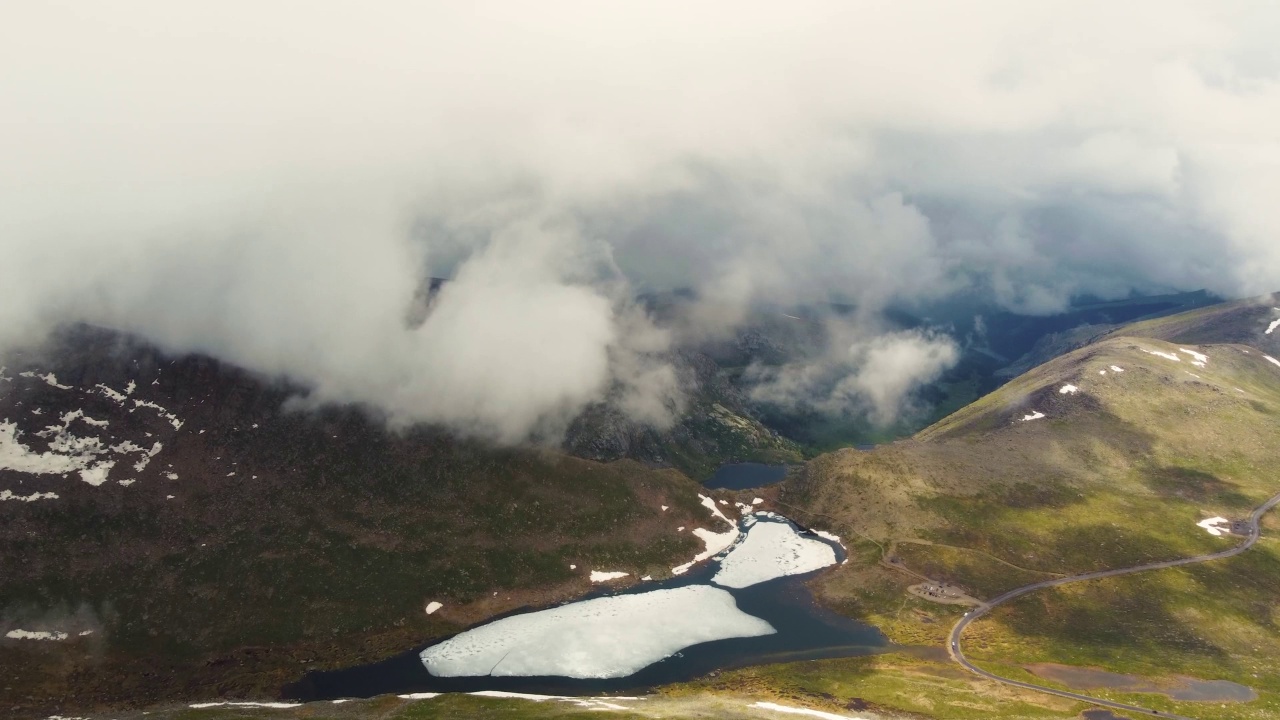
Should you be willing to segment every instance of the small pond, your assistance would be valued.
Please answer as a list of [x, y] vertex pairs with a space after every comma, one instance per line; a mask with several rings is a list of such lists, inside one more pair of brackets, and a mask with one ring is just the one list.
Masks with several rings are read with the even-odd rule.
[[1157, 682], [1140, 676], [1117, 673], [1095, 668], [1080, 667], [1048, 663], [1026, 665], [1029, 671], [1041, 677], [1061, 683], [1074, 690], [1112, 689], [1126, 692], [1163, 694], [1174, 700], [1213, 702], [1247, 702], [1257, 699], [1257, 694], [1251, 687], [1224, 680], [1202, 680], [1188, 677], [1176, 676], [1170, 681]]
[[[286, 698], [308, 701], [420, 692], [468, 692], [495, 690], [558, 695], [587, 695], [634, 690], [696, 678], [712, 671], [767, 663], [866, 655], [889, 650], [887, 639], [876, 629], [819, 607], [803, 583], [818, 571], [775, 578], [740, 587], [710, 581], [729, 566], [729, 557], [748, 544], [745, 540], [729, 550], [723, 563], [714, 559], [685, 574], [662, 581], [648, 582], [618, 592], [600, 591], [584, 599], [557, 607], [570, 609], [603, 598], [619, 598], [696, 587], [719, 594], [754, 621], [768, 623], [776, 632], [750, 637], [733, 637], [690, 645], [627, 676], [585, 679], [553, 676], [470, 676], [440, 677], [429, 673], [420, 654], [429, 647], [437, 653], [451, 638], [441, 639], [378, 663], [328, 672], [312, 672], [282, 691]], [[817, 548], [839, 562], [846, 556], [838, 542], [816, 536], [779, 517], [761, 517], [757, 524], [785, 523], [808, 543], [823, 543], [832, 549]], [[518, 611], [505, 617], [527, 619], [538, 611]], [[741, 568], [747, 574], [760, 566], [756, 557]], [[671, 622], [686, 622], [696, 629], [701, 620], [672, 617]], [[593, 624], [601, 613], [592, 612], [582, 622]], [[501, 620], [497, 618], [477, 626], [482, 629]], [[743, 520], [743, 527], [752, 526], [755, 516]], [[741, 551], [738, 560], [749, 554]]]
[[778, 465], [746, 462], [744, 463], [729, 463], [720, 466], [712, 476], [703, 483], [704, 487], [715, 489], [748, 490], [778, 483], [785, 479], [791, 467], [784, 464]]

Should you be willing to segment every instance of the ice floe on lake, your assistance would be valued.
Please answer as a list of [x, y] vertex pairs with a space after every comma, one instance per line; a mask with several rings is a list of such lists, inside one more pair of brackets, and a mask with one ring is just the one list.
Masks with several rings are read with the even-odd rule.
[[801, 536], [790, 523], [767, 521], [752, 524], [743, 540], [734, 547], [720, 563], [720, 569], [710, 581], [716, 585], [738, 589], [785, 576], [807, 573], [836, 564], [837, 558], [834, 549], [826, 542]]
[[439, 677], [480, 676], [557, 676], [585, 679], [626, 677], [691, 645], [722, 639], [763, 636], [777, 632], [768, 622], [741, 611], [730, 592], [704, 584], [592, 599], [540, 611], [507, 617], [462, 633], [422, 651], [419, 656], [430, 673]]

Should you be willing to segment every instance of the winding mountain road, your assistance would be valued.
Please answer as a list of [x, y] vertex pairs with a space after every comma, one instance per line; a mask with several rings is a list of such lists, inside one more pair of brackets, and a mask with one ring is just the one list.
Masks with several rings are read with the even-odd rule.
[[998, 676], [974, 665], [965, 658], [960, 645], [963, 632], [968, 625], [1001, 604], [1036, 590], [1072, 583], [1175, 567], [1231, 557], [1243, 553], [1254, 545], [1260, 537], [1259, 520], [1265, 513], [1280, 503], [1280, 493], [1252, 511], [1248, 522], [1249, 533], [1244, 543], [1220, 552], [1126, 568], [1100, 571], [1042, 581], [1008, 591], [985, 603], [961, 618], [952, 629], [949, 639], [949, 652], [952, 658], [969, 671], [985, 678], [1016, 687], [1038, 691], [1117, 710], [1179, 720], [1192, 720], [1174, 714], [1102, 699]]

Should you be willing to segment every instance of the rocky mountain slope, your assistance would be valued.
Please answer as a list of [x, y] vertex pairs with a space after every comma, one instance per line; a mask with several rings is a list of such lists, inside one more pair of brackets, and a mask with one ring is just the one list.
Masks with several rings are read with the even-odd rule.
[[17, 717], [155, 702], [170, 698], [249, 695], [268, 696], [315, 665], [341, 665], [381, 658], [500, 612], [581, 594], [590, 588], [592, 570], [661, 576], [701, 551], [703, 542], [676, 528], [713, 527], [696, 484], [677, 471], [652, 469], [631, 460], [601, 463], [537, 449], [497, 449], [424, 428], [395, 433], [356, 409], [291, 412], [292, 389], [198, 356], [173, 357], [111, 333], [82, 329], [37, 352], [5, 358], [0, 384], [0, 715]]

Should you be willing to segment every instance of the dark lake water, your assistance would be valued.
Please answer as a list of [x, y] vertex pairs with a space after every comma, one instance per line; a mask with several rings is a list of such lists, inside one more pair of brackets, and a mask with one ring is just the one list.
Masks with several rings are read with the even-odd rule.
[[[282, 690], [285, 698], [308, 701], [420, 692], [468, 692], [491, 690], [561, 695], [587, 695], [640, 689], [696, 678], [715, 670], [778, 662], [868, 655], [890, 650], [886, 637], [877, 629], [819, 607], [803, 583], [815, 573], [775, 579], [740, 589], [727, 588], [742, 611], [768, 621], [778, 632], [762, 637], [718, 640], [691, 646], [630, 676], [612, 679], [577, 679], [561, 677], [436, 677], [427, 672], [418, 653], [446, 637], [377, 663], [328, 672], [312, 672]], [[707, 583], [719, 566], [713, 561], [687, 574], [659, 582], [642, 583], [621, 593], [597, 592], [584, 599], [616, 594], [631, 594]], [[841, 560], [845, 553], [831, 542]]]
[[790, 467], [786, 465], [775, 465], [759, 463], [729, 463], [719, 467], [713, 475], [702, 484], [709, 489], [722, 489], [743, 490], [761, 487], [777, 483], [785, 479]]

